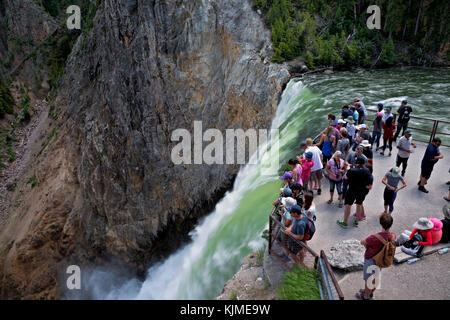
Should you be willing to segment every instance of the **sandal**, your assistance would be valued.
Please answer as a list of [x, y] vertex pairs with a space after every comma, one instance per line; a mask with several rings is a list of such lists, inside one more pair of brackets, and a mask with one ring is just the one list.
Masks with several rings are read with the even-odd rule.
[[331, 200], [328, 200], [327, 203], [330, 204], [334, 201]]

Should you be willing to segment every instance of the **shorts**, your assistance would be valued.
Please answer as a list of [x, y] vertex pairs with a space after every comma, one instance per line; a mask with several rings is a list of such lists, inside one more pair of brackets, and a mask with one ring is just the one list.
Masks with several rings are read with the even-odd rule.
[[341, 195], [343, 193], [342, 190], [342, 180], [338, 181], [335, 181], [331, 179], [329, 179], [330, 188], [330, 192], [334, 192], [336, 186], [338, 195]]
[[365, 198], [368, 193], [358, 192], [356, 192], [350, 188], [347, 192], [346, 196], [345, 197], [345, 205], [352, 205], [356, 202], [357, 205], [361, 205], [365, 199]]
[[321, 180], [323, 176], [322, 171], [322, 169], [318, 169], [320, 170], [313, 171], [311, 172], [310, 177], [310, 181], [314, 182], [314, 177], [315, 177], [319, 180]]
[[[368, 272], [368, 268], [373, 265], [376, 265], [375, 260], [374, 262], [373, 258], [369, 258], [371, 259], [364, 259], [363, 274], [363, 278], [366, 282], [370, 276], [373, 275], [374, 271], [372, 269], [372, 272]], [[381, 268], [379, 268], [380, 270], [381, 273]]]
[[425, 179], [429, 179], [433, 170], [433, 167], [426, 167], [422, 166], [421, 169], [421, 176], [425, 178]]

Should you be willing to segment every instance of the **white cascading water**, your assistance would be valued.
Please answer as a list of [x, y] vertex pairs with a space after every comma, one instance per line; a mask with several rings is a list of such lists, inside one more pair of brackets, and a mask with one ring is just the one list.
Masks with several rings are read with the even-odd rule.
[[[253, 251], [264, 246], [264, 241], [260, 235], [264, 228], [238, 236], [243, 238], [237, 247], [230, 247], [221, 245], [221, 239], [217, 240], [217, 244], [209, 258], [199, 268], [198, 264], [204, 257], [209, 242], [223, 224], [226, 218], [234, 213], [245, 196], [254, 189], [278, 178], [277, 167], [267, 174], [260, 175], [262, 168], [261, 163], [269, 163], [270, 148], [279, 143], [280, 159], [290, 150], [283, 150], [283, 146], [298, 135], [298, 130], [292, 130], [295, 125], [290, 124], [292, 113], [304, 106], [301, 96], [304, 88], [302, 82], [290, 81], [284, 91], [271, 127], [277, 129], [286, 124], [279, 132], [279, 141], [275, 139], [268, 139], [268, 146], [259, 146], [260, 150], [265, 150], [260, 156], [259, 165], [245, 165], [239, 172], [235, 181], [233, 190], [226, 193], [222, 200], [218, 202], [214, 210], [200, 222], [191, 234], [192, 241], [173, 254], [163, 262], [152, 267], [148, 271], [147, 278], [143, 283], [133, 280], [119, 287], [108, 292], [101, 292], [94, 290], [94, 298], [102, 299], [208, 299], [207, 288], [215, 276], [214, 270], [219, 270], [229, 274], [220, 286], [238, 270], [227, 270], [227, 260], [241, 254], [242, 247], [246, 246]], [[102, 278], [94, 273], [90, 279]], [[196, 272], [201, 274], [193, 277]], [[221, 294], [219, 290], [215, 295]]]

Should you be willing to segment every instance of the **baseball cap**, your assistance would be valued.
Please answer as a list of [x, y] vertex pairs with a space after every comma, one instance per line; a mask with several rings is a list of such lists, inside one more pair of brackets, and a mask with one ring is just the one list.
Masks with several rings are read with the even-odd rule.
[[358, 156], [356, 160], [356, 163], [359, 164], [365, 164], [365, 160], [362, 156]]
[[338, 122], [338, 124], [342, 124], [341, 123], [343, 124], [347, 122], [346, 121], [342, 119], [339, 119]]
[[306, 159], [311, 160], [313, 156], [312, 152], [306, 152], [304, 155]]
[[390, 106], [386, 106], [385, 109], [390, 110], [393, 108]]
[[412, 131], [408, 129], [409, 130], [406, 130], [404, 134], [407, 134], [412, 135]]
[[295, 213], [300, 215], [302, 213], [302, 209], [299, 205], [296, 205], [292, 206], [292, 207], [290, 211], [290, 213]]
[[300, 148], [306, 147], [307, 145], [308, 144], [304, 141], [303, 140], [300, 144]]
[[280, 178], [282, 180], [288, 179], [292, 179], [293, 177], [293, 175], [289, 172], [286, 171]]
[[399, 176], [399, 169], [398, 167], [394, 167], [392, 170], [392, 176], [395, 178]]
[[356, 147], [356, 151], [357, 150], [363, 151], [363, 146], [359, 145]]
[[285, 197], [291, 197], [292, 195], [292, 190], [289, 188], [286, 188], [282, 189], [282, 192]]
[[384, 106], [383, 103], [378, 103], [377, 106], [379, 107], [383, 107]]
[[402, 103], [403, 104], [407, 104], [408, 103], [407, 100], [403, 100]]

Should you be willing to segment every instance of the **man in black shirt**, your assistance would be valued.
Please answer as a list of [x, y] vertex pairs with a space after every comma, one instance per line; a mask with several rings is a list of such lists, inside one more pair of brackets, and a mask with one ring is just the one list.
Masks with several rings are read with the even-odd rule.
[[346, 228], [348, 227], [348, 220], [350, 213], [352, 204], [356, 202], [357, 207], [356, 211], [356, 215], [354, 223], [355, 226], [358, 226], [358, 222], [363, 210], [362, 205], [365, 198], [367, 194], [371, 187], [372, 182], [371, 178], [371, 174], [369, 170], [364, 166], [365, 162], [365, 157], [358, 156], [356, 163], [356, 167], [352, 168], [346, 172], [346, 177], [348, 180], [349, 188], [345, 197], [345, 207], [344, 216], [343, 220], [338, 220], [337, 222], [341, 227]]
[[394, 141], [397, 141], [396, 140], [399, 135], [401, 130], [403, 130], [402, 135], [404, 135], [404, 133], [407, 129], [409, 120], [410, 120], [410, 116], [412, 112], [412, 108], [411, 107], [407, 105], [407, 101], [403, 100], [401, 105], [397, 112], [398, 114], [398, 123], [397, 130], [394, 137]]

